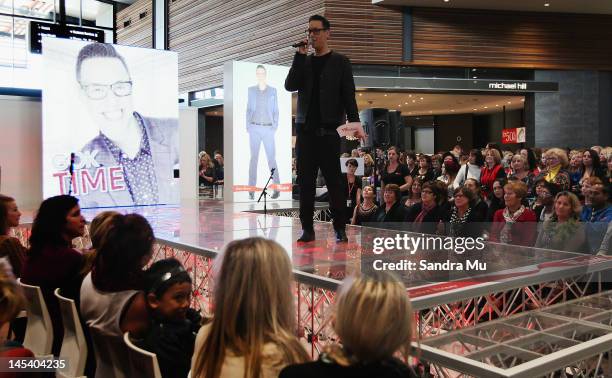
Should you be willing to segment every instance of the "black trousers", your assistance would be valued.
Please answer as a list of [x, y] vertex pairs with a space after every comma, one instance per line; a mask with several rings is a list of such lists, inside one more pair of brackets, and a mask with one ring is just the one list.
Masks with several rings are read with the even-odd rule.
[[316, 135], [312, 132], [298, 132], [296, 143], [297, 167], [297, 178], [300, 189], [300, 218], [303, 230], [313, 231], [314, 202], [316, 190], [316, 180], [319, 167], [325, 179], [329, 195], [331, 212], [333, 220], [334, 230], [345, 230], [345, 211], [346, 203], [341, 180], [342, 178], [339, 159], [340, 155], [340, 137], [333, 129], [325, 135]]

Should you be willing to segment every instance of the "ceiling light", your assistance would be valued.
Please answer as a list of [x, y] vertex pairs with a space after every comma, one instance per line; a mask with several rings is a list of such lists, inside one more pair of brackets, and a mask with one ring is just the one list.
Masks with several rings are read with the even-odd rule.
[[526, 100], [524, 98], [520, 100], [524, 102]]
[[420, 100], [423, 100], [425, 98], [421, 97], [420, 96]]
[[501, 105], [497, 104], [494, 106], [498, 107]]
[[387, 97], [389, 95], [385, 94], [384, 93], [384, 97]]
[[451, 108], [451, 112], [454, 112], [456, 110], [452, 109]]
[[408, 105], [408, 102], [405, 102], [405, 105]]
[[398, 107], [401, 107], [401, 104], [398, 104]]
[[545, 8], [546, 7], [549, 7], [550, 5], [550, 3], [544, 3]]
[[409, 94], [409, 97], [412, 97], [412, 94]]
[[359, 93], [359, 96], [362, 96], [362, 93]]
[[417, 100], [412, 100], [413, 103], [417, 102], [415, 101]]
[[488, 106], [484, 106], [484, 109], [488, 109]]
[[509, 104], [511, 104], [511, 101], [506, 102]]
[[477, 76], [473, 76], [474, 79], [477, 79]]
[[477, 111], [477, 109], [475, 108], [473, 108], [473, 111]]
[[430, 114], [434, 112], [430, 111], [429, 111]]
[[445, 3], [446, 1], [446, 3], [450, 1], [451, 0], [444, 0]]
[[473, 68], [472, 71], [474, 72], [478, 69], [475, 68]]

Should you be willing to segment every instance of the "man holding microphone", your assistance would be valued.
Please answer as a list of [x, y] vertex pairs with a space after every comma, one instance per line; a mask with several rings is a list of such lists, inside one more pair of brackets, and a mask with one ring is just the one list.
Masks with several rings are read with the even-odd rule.
[[[313, 224], [315, 189], [315, 184], [318, 168], [322, 171], [328, 189], [335, 233], [337, 242], [347, 242], [344, 211], [346, 201], [341, 182], [342, 175], [339, 162], [340, 150], [340, 136], [336, 129], [345, 122], [348, 117], [348, 122], [359, 122], [358, 110], [355, 98], [355, 88], [351, 65], [349, 59], [329, 48], [328, 41], [330, 34], [330, 23], [324, 16], [314, 15], [309, 18], [307, 39], [295, 45], [298, 49], [285, 82], [285, 88], [289, 91], [298, 91], [297, 112], [296, 120], [297, 136], [296, 147], [298, 184], [300, 188], [300, 217], [303, 233], [297, 242], [309, 242], [315, 240]], [[310, 44], [316, 52], [312, 55], [306, 55]], [[365, 138], [361, 128], [354, 137]]]

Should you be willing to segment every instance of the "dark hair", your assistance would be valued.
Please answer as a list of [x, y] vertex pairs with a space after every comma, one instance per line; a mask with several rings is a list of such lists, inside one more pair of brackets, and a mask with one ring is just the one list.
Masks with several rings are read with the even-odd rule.
[[432, 161], [432, 157], [429, 157], [431, 156], [424, 154], [420, 154], [418, 158], [419, 160], [421, 159], [425, 159], [430, 167], [431, 167]]
[[484, 157], [480, 150], [478, 149], [472, 149], [469, 154], [472, 155], [474, 155], [476, 159], [475, 161], [475, 165], [479, 166], [477, 167], [482, 167], [484, 164]]
[[32, 232], [29, 240], [30, 244], [30, 249], [29, 254], [30, 256], [39, 254], [45, 246], [61, 246], [67, 244], [62, 235], [66, 223], [66, 218], [68, 214], [74, 207], [78, 205], [78, 199], [72, 196], [66, 195], [60, 195], [48, 198], [42, 202], [38, 210], [32, 225]]
[[460, 186], [455, 189], [453, 193], [454, 197], [457, 193], [461, 192], [468, 200], [470, 208], [471, 206], [472, 208], [475, 204], [476, 198], [477, 198], [475, 193], [471, 192], [468, 188], [464, 186]]
[[262, 69], [267, 72], [266, 68], [262, 65], [260, 63], [258, 66], [257, 64], [256, 70], [261, 69]]
[[14, 198], [0, 194], [0, 235], [7, 235], [9, 227], [8, 226], [8, 209], [7, 207], [10, 202], [15, 202]]
[[168, 258], [153, 263], [145, 273], [144, 283], [145, 291], [148, 293], [153, 293], [158, 299], [171, 287], [175, 284], [187, 282], [191, 284], [192, 280], [188, 273], [179, 261], [173, 258]]
[[358, 161], [356, 159], [352, 158], [353, 159], [349, 159], [345, 162], [345, 166], [352, 165], [356, 167], [360, 166], [359, 165]]
[[100, 290], [113, 292], [131, 289], [142, 289], [144, 285], [143, 272], [143, 258], [150, 254], [155, 239], [151, 226], [143, 216], [136, 214], [120, 215], [113, 216], [107, 231], [100, 239], [96, 258], [94, 263], [92, 279], [95, 286]]
[[[428, 181], [423, 183], [422, 186], [422, 191], [426, 189], [427, 189], [431, 190], [433, 195], [434, 195], [436, 204], [439, 204], [442, 198], [440, 187], [437, 185], [435, 180], [433, 181]], [[445, 196], [447, 193], [445, 189], [445, 191]]]
[[90, 43], [82, 48], [79, 52], [76, 63], [76, 78], [79, 83], [81, 82], [81, 72], [82, 64], [86, 59], [95, 58], [115, 58], [119, 60], [123, 65], [127, 72], [129, 77], [129, 70], [126, 63], [124, 58], [117, 52], [113, 45], [109, 44], [101, 43]]
[[417, 159], [417, 158], [416, 154], [412, 151], [408, 151], [407, 153], [406, 151], [406, 159], [411, 158], [411, 159], [416, 161]]
[[395, 200], [396, 202], [401, 200], [401, 194], [400, 187], [396, 184], [389, 184], [385, 185], [384, 191], [389, 191], [394, 192], [395, 196]]
[[591, 157], [592, 162], [593, 172], [598, 173], [601, 169], [601, 164], [599, 154], [595, 151], [591, 149], [589, 149], [584, 152], [588, 152]]
[[529, 168], [530, 171], [534, 170], [537, 166], [538, 160], [536, 156], [535, 151], [531, 148], [524, 148], [527, 152], [527, 161]]
[[558, 185], [554, 183], [544, 180], [543, 185], [543, 187], [549, 191], [552, 197], [555, 197], [558, 193], [562, 191], [562, 188]]
[[323, 28], [327, 30], [331, 28], [331, 25], [329, 21], [324, 17], [320, 15], [316, 14], [310, 17], [308, 21], [310, 22], [313, 21], [321, 21], [323, 25]]

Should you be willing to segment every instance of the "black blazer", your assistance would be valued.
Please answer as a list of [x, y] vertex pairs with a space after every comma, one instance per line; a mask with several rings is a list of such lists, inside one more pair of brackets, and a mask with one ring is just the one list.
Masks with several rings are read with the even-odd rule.
[[[350, 60], [342, 54], [332, 51], [322, 71], [320, 78], [320, 98], [321, 122], [335, 128], [346, 122], [346, 117], [351, 122], [360, 122], [355, 96], [355, 87]], [[285, 89], [289, 91], [298, 91], [296, 124], [305, 124], [312, 95], [312, 67], [311, 56], [296, 53], [288, 75], [285, 82]]]
[[310, 378], [312, 377], [325, 378], [418, 378], [417, 374], [411, 368], [395, 358], [387, 360], [375, 362], [370, 364], [358, 364], [345, 367], [332, 362], [324, 362], [320, 359], [316, 361], [295, 365], [291, 365], [284, 368], [280, 373], [279, 378]]
[[379, 222], [403, 222], [406, 216], [406, 209], [401, 201], [397, 201], [391, 208], [389, 212], [385, 212], [385, 204], [383, 203], [379, 208], [374, 216], [374, 221]]

